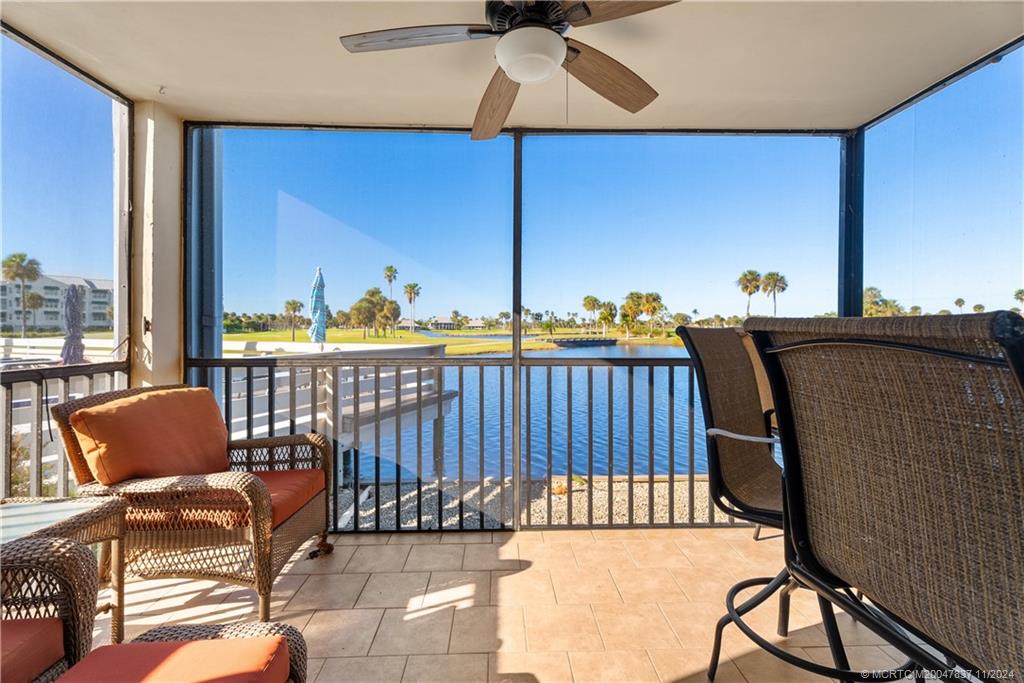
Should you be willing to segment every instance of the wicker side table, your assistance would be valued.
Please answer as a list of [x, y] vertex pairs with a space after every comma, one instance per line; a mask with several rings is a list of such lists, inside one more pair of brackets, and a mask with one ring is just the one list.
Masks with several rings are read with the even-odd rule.
[[110, 545], [110, 577], [111, 601], [98, 607], [97, 613], [111, 611], [111, 642], [118, 643], [123, 640], [124, 620], [124, 543], [126, 502], [115, 497], [83, 497], [79, 498], [8, 498], [0, 501], [0, 542], [6, 542], [20, 538], [39, 537], [58, 537], [71, 539], [87, 545], [101, 543]]

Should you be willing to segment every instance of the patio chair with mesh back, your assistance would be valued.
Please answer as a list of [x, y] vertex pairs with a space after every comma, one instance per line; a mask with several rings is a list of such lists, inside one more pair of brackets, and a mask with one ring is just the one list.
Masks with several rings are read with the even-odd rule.
[[[226, 470], [203, 474], [133, 478], [109, 485], [100, 484], [89, 465], [72, 422], [77, 411], [156, 391], [180, 390], [184, 387], [142, 387], [103, 393], [59, 404], [51, 409], [77, 480], [79, 495], [116, 495], [126, 499], [125, 573], [144, 578], [193, 578], [228, 582], [254, 589], [258, 596], [260, 621], [269, 620], [272, 584], [290, 557], [311, 537], [318, 537], [317, 553], [328, 554], [334, 548], [327, 540], [329, 502], [327, 494], [331, 485], [331, 447], [322, 435], [311, 433], [227, 442]], [[217, 414], [205, 419], [223, 422], [212, 400], [208, 408]], [[190, 428], [187, 424], [166, 426], [171, 430]], [[148, 457], [143, 446], [136, 456]]]
[[[710, 496], [720, 510], [736, 518], [781, 531], [783, 523], [782, 469], [774, 458], [775, 439], [772, 433], [772, 410], [765, 410], [768, 388], [758, 381], [758, 366], [754, 364], [743, 331], [736, 328], [708, 328], [679, 326], [676, 331], [685, 345], [695, 367], [707, 435], [707, 453]], [[790, 593], [797, 587], [784, 570], [778, 576], [779, 603], [778, 634], [788, 635]]]
[[[1024, 407], [1024, 319], [1010, 312], [988, 314], [864, 319], [749, 319], [743, 327], [753, 335], [771, 383], [778, 417], [785, 469], [787, 567], [793, 576], [904, 652], [918, 668], [938, 670], [950, 678], [955, 667], [981, 672], [980, 678], [1024, 675]], [[777, 650], [775, 655], [818, 674], [843, 678], [830, 671], [813, 669]], [[847, 669], [840, 648], [832, 653], [838, 668]], [[866, 600], [856, 600], [852, 590], [861, 590]]]

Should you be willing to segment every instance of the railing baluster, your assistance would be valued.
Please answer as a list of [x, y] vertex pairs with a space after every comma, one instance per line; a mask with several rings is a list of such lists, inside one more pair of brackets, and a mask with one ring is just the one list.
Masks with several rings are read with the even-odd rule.
[[395, 411], [395, 503], [396, 512], [395, 529], [400, 531], [401, 525], [401, 506], [402, 496], [401, 473], [401, 454], [402, 440], [401, 417], [402, 367], [396, 365], [394, 369], [395, 373], [394, 383], [395, 401], [394, 399]]
[[422, 441], [423, 437], [422, 390], [422, 367], [416, 367], [416, 409], [417, 421], [416, 452], [417, 463], [416, 468], [417, 485], [416, 498], [416, 526], [417, 530], [422, 530], [422, 500], [423, 456]]
[[498, 490], [499, 502], [499, 526], [506, 529], [505, 500], [505, 386], [505, 366], [503, 365], [498, 367], [499, 375], [499, 389], [498, 393], [499, 415], [499, 486]]
[[694, 369], [691, 364], [688, 368], [687, 397], [688, 414], [687, 418], [688, 424], [688, 514], [689, 524], [693, 525], [695, 521], [695, 437], [694, 433], [695, 423], [695, 397], [694, 386], [695, 374]]
[[[56, 469], [57, 483], [56, 495], [59, 497], [67, 497], [69, 488], [69, 471], [67, 458], [66, 458], [61, 447], [59, 445], [57, 455], [57, 465]], [[58, 382], [58, 404], [62, 404], [68, 401], [69, 397], [69, 378], [61, 377]]]
[[436, 416], [433, 428], [433, 454], [436, 485], [436, 507], [437, 511], [436, 528], [440, 531], [444, 526], [444, 500], [443, 489], [445, 449], [444, 434], [444, 421], [443, 402], [445, 375], [446, 367], [438, 367], [435, 376]]
[[381, 479], [381, 366], [374, 366], [375, 377], [374, 386], [374, 527], [375, 531], [380, 531]]
[[268, 435], [271, 437], [275, 436], [276, 430], [276, 368], [270, 366], [267, 370], [267, 405]]
[[0, 415], [2, 419], [2, 460], [0, 464], [0, 493], [5, 498], [12, 496], [12, 483], [13, 421], [13, 399], [14, 385], [2, 385], [0, 389], [0, 396], [2, 396], [2, 411]]
[[589, 526], [593, 526], [593, 462], [594, 448], [593, 415], [594, 411], [593, 392], [593, 367], [587, 367], [587, 395], [588, 443], [587, 488], [587, 522]]
[[566, 409], [567, 431], [567, 470], [566, 474], [567, 500], [567, 524], [573, 525], [573, 476], [574, 472], [573, 463], [573, 443], [572, 398], [573, 394], [572, 379], [573, 366], [567, 364], [566, 371], [566, 390], [567, 402]]
[[647, 398], [648, 406], [648, 524], [653, 526], [654, 522], [654, 462], [655, 440], [654, 419], [655, 414], [654, 407], [654, 379], [655, 367], [652, 365], [647, 367], [647, 374], [648, 394]]
[[457, 372], [458, 378], [458, 437], [457, 441], [458, 463], [458, 527], [460, 530], [464, 528], [464, 408], [465, 404], [464, 381], [464, 367], [460, 365]]
[[319, 430], [318, 422], [319, 394], [318, 389], [319, 369], [316, 365], [309, 368], [310, 386], [310, 433], [317, 433]]
[[[223, 368], [224, 372], [224, 377], [223, 381], [224, 387], [224, 416], [229, 440], [233, 439], [232, 422], [232, 390], [231, 386], [232, 380], [232, 367], [227, 366]], [[90, 385], [90, 394], [92, 388]]]
[[608, 460], [607, 483], [607, 525], [612, 526], [614, 522], [613, 514], [614, 506], [614, 385], [614, 367], [609, 366], [607, 370], [607, 385], [608, 393], [607, 397], [608, 431]]
[[330, 484], [331, 488], [331, 495], [330, 500], [333, 507], [333, 529], [338, 530], [338, 492], [344, 481], [344, 469], [340, 442], [341, 434], [342, 405], [341, 398], [340, 369], [337, 365], [331, 368], [332, 394], [332, 420], [331, 429], [333, 449], [333, 480]]
[[246, 368], [246, 429], [247, 439], [253, 439], [253, 429], [254, 425], [253, 416], [254, 406], [253, 367], [250, 366]]
[[668, 488], [668, 524], [675, 525], [674, 497], [675, 493], [675, 412], [674, 390], [676, 366], [667, 366], [668, 378], [667, 399], [668, 409], [667, 435], [668, 443], [668, 467], [669, 471]]
[[43, 434], [43, 382], [38, 380], [32, 383], [32, 432], [33, 436], [30, 454], [29, 473], [29, 495], [35, 497], [42, 496]]
[[628, 460], [628, 487], [627, 494], [628, 516], [628, 523], [631, 527], [634, 522], [634, 412], [634, 367], [630, 365], [627, 369], [627, 391], [628, 395], [627, 412], [628, 442], [627, 446]]
[[289, 367], [289, 434], [294, 435], [296, 432], [296, 410], [297, 390], [296, 367]]
[[552, 369], [549, 365], [546, 369], [546, 447], [547, 453], [546, 468], [547, 500], [546, 521], [549, 526], [553, 524], [552, 512], [553, 467], [552, 438]]
[[360, 531], [361, 507], [360, 503], [361, 493], [361, 481], [360, 468], [361, 452], [360, 429], [360, 406], [361, 402], [360, 381], [360, 370], [358, 366], [353, 366], [352, 370], [353, 386], [353, 437], [352, 441], [353, 457], [353, 531]]
[[526, 386], [525, 395], [525, 399], [526, 403], [525, 408], [526, 440], [525, 459], [526, 463], [526, 514], [528, 527], [532, 525], [532, 500], [533, 496], [532, 475], [532, 420], [531, 415], [532, 393], [531, 385], [532, 367], [526, 366], [525, 371]]
[[479, 459], [479, 478], [478, 487], [479, 519], [479, 529], [485, 528], [485, 516], [484, 512], [485, 498], [484, 494], [485, 476], [485, 407], [484, 403], [485, 391], [485, 367], [481, 365], [478, 369], [479, 381]]

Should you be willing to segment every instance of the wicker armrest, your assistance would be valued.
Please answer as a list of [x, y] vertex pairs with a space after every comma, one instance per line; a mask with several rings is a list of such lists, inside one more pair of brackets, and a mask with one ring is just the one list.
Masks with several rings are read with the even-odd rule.
[[98, 587], [96, 558], [88, 547], [70, 539], [60, 538], [33, 537], [16, 540], [0, 545], [0, 598], [3, 619], [23, 619], [57, 617], [64, 622], [65, 655], [70, 666], [86, 655], [91, 648]]
[[259, 471], [277, 469], [322, 469], [330, 473], [331, 447], [328, 441], [323, 435], [316, 433], [304, 433], [275, 437], [231, 441], [228, 445], [228, 457], [231, 468], [247, 471]]
[[187, 641], [202, 640], [252, 638], [281, 635], [287, 640], [289, 652], [291, 679], [294, 683], [306, 683], [307, 653], [304, 638], [296, 628], [288, 624], [269, 622], [256, 622], [221, 625], [215, 624], [162, 626], [149, 630], [134, 638], [133, 642]]

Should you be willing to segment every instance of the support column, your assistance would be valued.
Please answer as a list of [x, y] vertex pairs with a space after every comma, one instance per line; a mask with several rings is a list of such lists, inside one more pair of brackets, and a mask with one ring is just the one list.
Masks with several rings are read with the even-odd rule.
[[131, 381], [134, 386], [143, 386], [181, 382], [183, 365], [182, 264], [182, 218], [183, 144], [182, 121], [161, 104], [147, 100], [134, 105], [134, 140], [133, 197], [131, 309]]
[[843, 317], [858, 317], [863, 315], [863, 231], [864, 187], [864, 128], [858, 128], [842, 138], [840, 153], [840, 192], [838, 288], [838, 316]]

